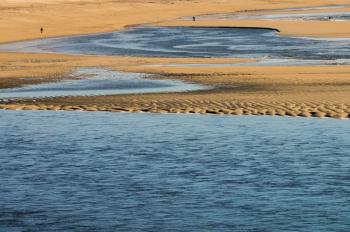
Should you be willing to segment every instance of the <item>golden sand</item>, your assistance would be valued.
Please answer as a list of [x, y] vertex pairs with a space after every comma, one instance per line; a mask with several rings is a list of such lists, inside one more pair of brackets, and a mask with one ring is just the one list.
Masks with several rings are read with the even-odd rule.
[[[156, 66], [160, 64], [210, 63], [214, 64], [248, 62], [252, 60], [241, 59], [159, 58], [125, 57], [81, 56], [30, 54], [0, 53], [0, 88], [16, 87], [26, 84], [56, 81], [69, 77], [69, 73], [77, 67], [104, 67], [122, 71], [154, 73], [156, 78], [177, 79], [189, 82], [214, 86], [212, 90], [187, 93], [173, 93], [87, 97], [65, 97], [45, 99], [34, 101], [20, 101], [0, 104], [0, 109], [43, 110], [80, 110], [91, 111], [181, 113], [202, 113], [242, 115], [279, 115], [348, 118], [350, 111], [350, 66], [308, 67], [177, 67]], [[0, 30], [7, 33], [0, 33], [0, 42], [5, 42], [40, 38], [39, 28], [43, 26], [45, 30], [45, 37], [93, 33], [118, 30], [130, 25], [149, 23], [170, 26], [198, 26], [269, 27], [279, 29], [283, 35], [325, 37], [350, 37], [350, 24], [346, 22], [317, 22], [313, 21], [303, 22], [256, 20], [180, 22], [174, 19], [184, 16], [265, 9], [281, 9], [300, 7], [342, 4], [350, 4], [350, 1], [340, 0], [312, 0], [308, 1], [294, 0], [287, 1], [275, 0], [225, 0], [198, 2], [192, 1], [183, 1], [157, 0], [150, 2], [138, 0], [93, 1], [85, 0], [32, 0], [28, 1], [8, 0], [0, 3]]]
[[[238, 12], [250, 10], [273, 9], [282, 9], [300, 7], [350, 4], [350, 0], [310, 0], [306, 1], [298, 0], [223, 0], [213, 1], [157, 0], [153, 1], [133, 0], [44, 0], [2, 0], [0, 4], [0, 43], [5, 42], [32, 39], [42, 37], [39, 28], [44, 27], [45, 31], [44, 36], [49, 37], [68, 35], [75, 35], [111, 31], [121, 29], [131, 25], [162, 22], [173, 25], [173, 20], [179, 17], [215, 13], [223, 13]], [[312, 34], [325, 36], [338, 34], [341, 36], [349, 35], [349, 29], [345, 27], [348, 23], [342, 24], [336, 23], [335, 26], [328, 27], [327, 22], [319, 22], [304, 26], [300, 23], [295, 26], [276, 21], [271, 23], [270, 27], [275, 27], [287, 34], [304, 35], [308, 35]], [[237, 22], [237, 26], [258, 26], [268, 22], [260, 21], [244, 22]]]

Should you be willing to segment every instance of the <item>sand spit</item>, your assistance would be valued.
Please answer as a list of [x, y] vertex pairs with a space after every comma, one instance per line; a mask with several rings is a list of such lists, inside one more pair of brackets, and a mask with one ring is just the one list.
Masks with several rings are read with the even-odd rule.
[[[182, 113], [220, 114], [245, 115], [268, 115], [316, 117], [349, 118], [350, 109], [350, 66], [286, 67], [181, 67], [169, 67], [149, 66], [150, 64], [165, 63], [181, 63], [189, 62], [198, 63], [219, 62], [229, 61], [225, 59], [185, 59], [125, 57], [97, 57], [48, 55], [40, 54], [10, 54], [0, 54], [0, 63], [3, 62], [3, 72], [1, 72], [0, 87], [7, 88], [8, 83], [19, 86], [30, 82], [55, 81], [69, 78], [70, 71], [78, 67], [96, 67], [96, 63], [101, 67], [108, 67], [112, 69], [133, 72], [157, 74], [152, 78], [161, 79], [181, 80], [185, 82], [215, 87], [214, 89], [195, 92], [183, 93], [140, 94], [115, 96], [73, 97], [61, 97], [30, 100], [0, 101], [0, 109], [17, 110], [71, 110], [94, 111], [129, 112]], [[234, 58], [229, 62], [236, 62]], [[7, 59], [12, 62], [6, 63]], [[36, 72], [42, 73], [39, 76]]]
[[278, 31], [281, 35], [295, 37], [334, 38], [350, 38], [350, 21], [298, 21], [278, 20], [274, 21], [270, 20], [240, 20], [230, 21], [210, 20], [205, 21], [199, 21], [195, 22], [185, 21], [174, 21], [164, 22], [157, 24], [157, 26], [176, 27], [206, 27], [237, 28], [273, 28]]

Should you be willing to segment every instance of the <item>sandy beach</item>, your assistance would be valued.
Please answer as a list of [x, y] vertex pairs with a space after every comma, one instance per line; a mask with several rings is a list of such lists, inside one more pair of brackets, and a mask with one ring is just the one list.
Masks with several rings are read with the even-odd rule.
[[[128, 112], [225, 114], [238, 115], [267, 115], [346, 118], [350, 118], [350, 66], [290, 66], [286, 67], [232, 66], [181, 66], [181, 64], [229, 64], [253, 62], [253, 59], [229, 58], [158, 58], [136, 57], [79, 56], [52, 54], [29, 54], [0, 52], [0, 88], [18, 87], [23, 85], [58, 81], [69, 78], [69, 73], [80, 67], [103, 67], [118, 71], [147, 73], [154, 74], [153, 79], [174, 79], [213, 87], [212, 89], [194, 92], [81, 97], [61, 97], [45, 99], [11, 101], [0, 104], [0, 109], [39, 110], [74, 110]], [[322, 38], [350, 38], [350, 21], [285, 21], [275, 20], [195, 21], [180, 21], [175, 19], [185, 16], [220, 13], [224, 13], [317, 6], [340, 5], [349, 5], [350, 1], [340, 0], [326, 1], [314, 0], [306, 2], [297, 0], [287, 1], [262, 1], [246, 0], [234, 1], [224, 0], [206, 3], [191, 1], [171, 1], [159, 0], [146, 3], [142, 1], [110, 1], [104, 0], [100, 1], [56, 0], [46, 1], [34, 0], [28, 1], [11, 0], [0, 3], [0, 30], [7, 32], [0, 34], [1, 43], [41, 38], [96, 33], [119, 30], [134, 25], [147, 24], [161, 26], [222, 27], [254, 27], [273, 28], [279, 30], [281, 35]], [[39, 28], [44, 27], [45, 33], [41, 36]], [[174, 66], [158, 65], [160, 64], [179, 64]], [[334, 12], [349, 8], [330, 10]]]

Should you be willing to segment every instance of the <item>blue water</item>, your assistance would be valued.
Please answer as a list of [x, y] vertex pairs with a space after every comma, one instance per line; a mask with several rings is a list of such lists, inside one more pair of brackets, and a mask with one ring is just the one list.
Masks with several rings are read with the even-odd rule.
[[157, 27], [137, 27], [122, 31], [93, 35], [37, 40], [4, 45], [0, 46], [0, 50], [24, 52], [54, 53], [73, 54], [89, 54], [102, 55], [125, 56], [168, 57], [234, 57], [262, 59], [282, 60], [283, 65], [289, 64], [284, 60], [292, 60], [289, 65], [302, 64], [332, 64], [350, 64], [350, 40], [335, 40], [335, 41], [294, 38], [279, 36], [274, 30], [262, 29], [218, 28], [197, 28], [179, 27], [175, 28]]
[[184, 115], [121, 114], [117, 113], [0, 111], [0, 231], [205, 231], [350, 231], [350, 121], [322, 119], [255, 117], [239, 117]]

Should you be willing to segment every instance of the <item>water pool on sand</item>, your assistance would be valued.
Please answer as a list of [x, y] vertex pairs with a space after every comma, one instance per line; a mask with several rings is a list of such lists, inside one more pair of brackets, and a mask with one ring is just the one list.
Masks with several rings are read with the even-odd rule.
[[46, 97], [69, 96], [81, 96], [104, 95], [129, 94], [151, 93], [168, 92], [181, 92], [208, 89], [207, 87], [200, 85], [185, 83], [180, 81], [166, 80], [157, 80], [147, 79], [148, 74], [117, 72], [100, 68], [81, 68], [72, 73], [72, 77], [80, 77], [68, 80], [51, 83], [24, 86], [20, 88], [0, 89], [0, 99], [13, 98], [35, 98]]

